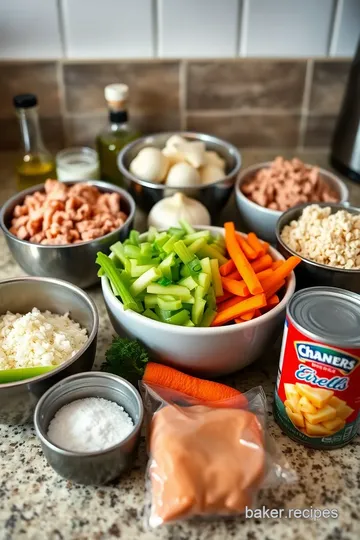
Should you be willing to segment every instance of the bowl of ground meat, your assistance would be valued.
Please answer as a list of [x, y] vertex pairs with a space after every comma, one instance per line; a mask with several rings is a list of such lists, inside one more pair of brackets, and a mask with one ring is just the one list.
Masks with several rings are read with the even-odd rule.
[[0, 213], [0, 226], [5, 235], [8, 246], [15, 260], [24, 271], [30, 275], [44, 277], [50, 276], [68, 281], [82, 288], [90, 287], [98, 281], [97, 270], [95, 263], [96, 255], [99, 250], [109, 252], [112, 244], [127, 237], [133, 222], [135, 210], [135, 202], [126, 191], [114, 185], [95, 180], [87, 181], [69, 181], [61, 182], [49, 179], [45, 183], [20, 192], [8, 200], [3, 206]]
[[255, 232], [260, 237], [272, 243], [276, 242], [275, 225], [283, 212], [300, 204], [311, 203], [342, 203], [348, 200], [348, 190], [344, 182], [331, 172], [313, 165], [307, 164], [296, 158], [288, 160], [280, 156], [270, 162], [260, 163], [246, 168], [239, 174], [235, 188], [236, 200], [243, 222], [248, 229]]

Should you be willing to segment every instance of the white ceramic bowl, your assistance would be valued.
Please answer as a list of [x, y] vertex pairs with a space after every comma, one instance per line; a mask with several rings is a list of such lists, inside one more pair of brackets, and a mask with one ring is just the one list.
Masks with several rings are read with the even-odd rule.
[[[276, 224], [283, 212], [263, 207], [252, 201], [241, 191], [241, 186], [253, 176], [258, 170], [270, 167], [271, 161], [256, 164], [241, 171], [238, 176], [235, 187], [236, 202], [243, 221], [249, 231], [253, 231], [262, 239], [275, 244], [276, 242]], [[345, 203], [348, 199], [348, 190], [344, 182], [330, 171], [320, 168], [319, 171], [325, 183], [327, 184], [338, 194], [340, 203]]]
[[[122, 304], [118, 298], [114, 296], [107, 278], [102, 276], [101, 282], [105, 302], [110, 319], [114, 328], [119, 335], [127, 335], [140, 340], [149, 350], [153, 359], [185, 371], [191, 372], [213, 377], [230, 373], [237, 371], [252, 363], [264, 353], [269, 345], [275, 342], [282, 327], [285, 315], [286, 306], [295, 289], [295, 277], [293, 272], [286, 281], [286, 292], [280, 303], [269, 312], [256, 319], [240, 324], [221, 327], [202, 328], [177, 326], [155, 321], [129, 310], [124, 310]], [[209, 229], [215, 234], [224, 234], [224, 229], [216, 227], [198, 227], [198, 229]], [[270, 252], [274, 260], [283, 259], [280, 253], [271, 247]]]

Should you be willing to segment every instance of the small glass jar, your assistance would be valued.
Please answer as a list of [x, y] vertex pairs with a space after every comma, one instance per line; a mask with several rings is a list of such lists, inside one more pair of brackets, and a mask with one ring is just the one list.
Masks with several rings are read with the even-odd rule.
[[95, 150], [87, 147], [75, 147], [73, 148], [68, 148], [61, 151], [56, 155], [57, 176], [59, 181], [68, 180], [82, 180], [99, 179], [100, 177], [98, 154]]

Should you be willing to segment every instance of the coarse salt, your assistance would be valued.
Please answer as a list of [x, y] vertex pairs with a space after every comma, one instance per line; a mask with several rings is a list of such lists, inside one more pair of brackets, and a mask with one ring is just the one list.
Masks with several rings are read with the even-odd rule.
[[48, 437], [53, 443], [62, 448], [71, 451], [88, 453], [100, 451], [111, 447], [119, 443], [123, 440], [132, 432], [134, 424], [131, 418], [125, 411], [123, 407], [114, 402], [102, 398], [92, 397], [76, 400], [62, 407], [55, 415], [49, 425], [48, 432]]

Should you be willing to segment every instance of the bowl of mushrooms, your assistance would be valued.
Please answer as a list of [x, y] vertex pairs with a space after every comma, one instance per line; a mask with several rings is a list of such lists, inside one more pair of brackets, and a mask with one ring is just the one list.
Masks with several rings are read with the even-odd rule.
[[215, 215], [224, 207], [232, 192], [241, 164], [241, 157], [237, 149], [232, 145], [216, 137], [206, 134], [191, 132], [166, 132], [143, 137], [127, 145], [120, 153], [118, 157], [118, 165], [128, 189], [133, 196], [138, 206], [148, 213], [153, 205], [165, 197], [170, 197], [180, 192], [186, 196], [198, 200], [207, 208], [211, 215]]

